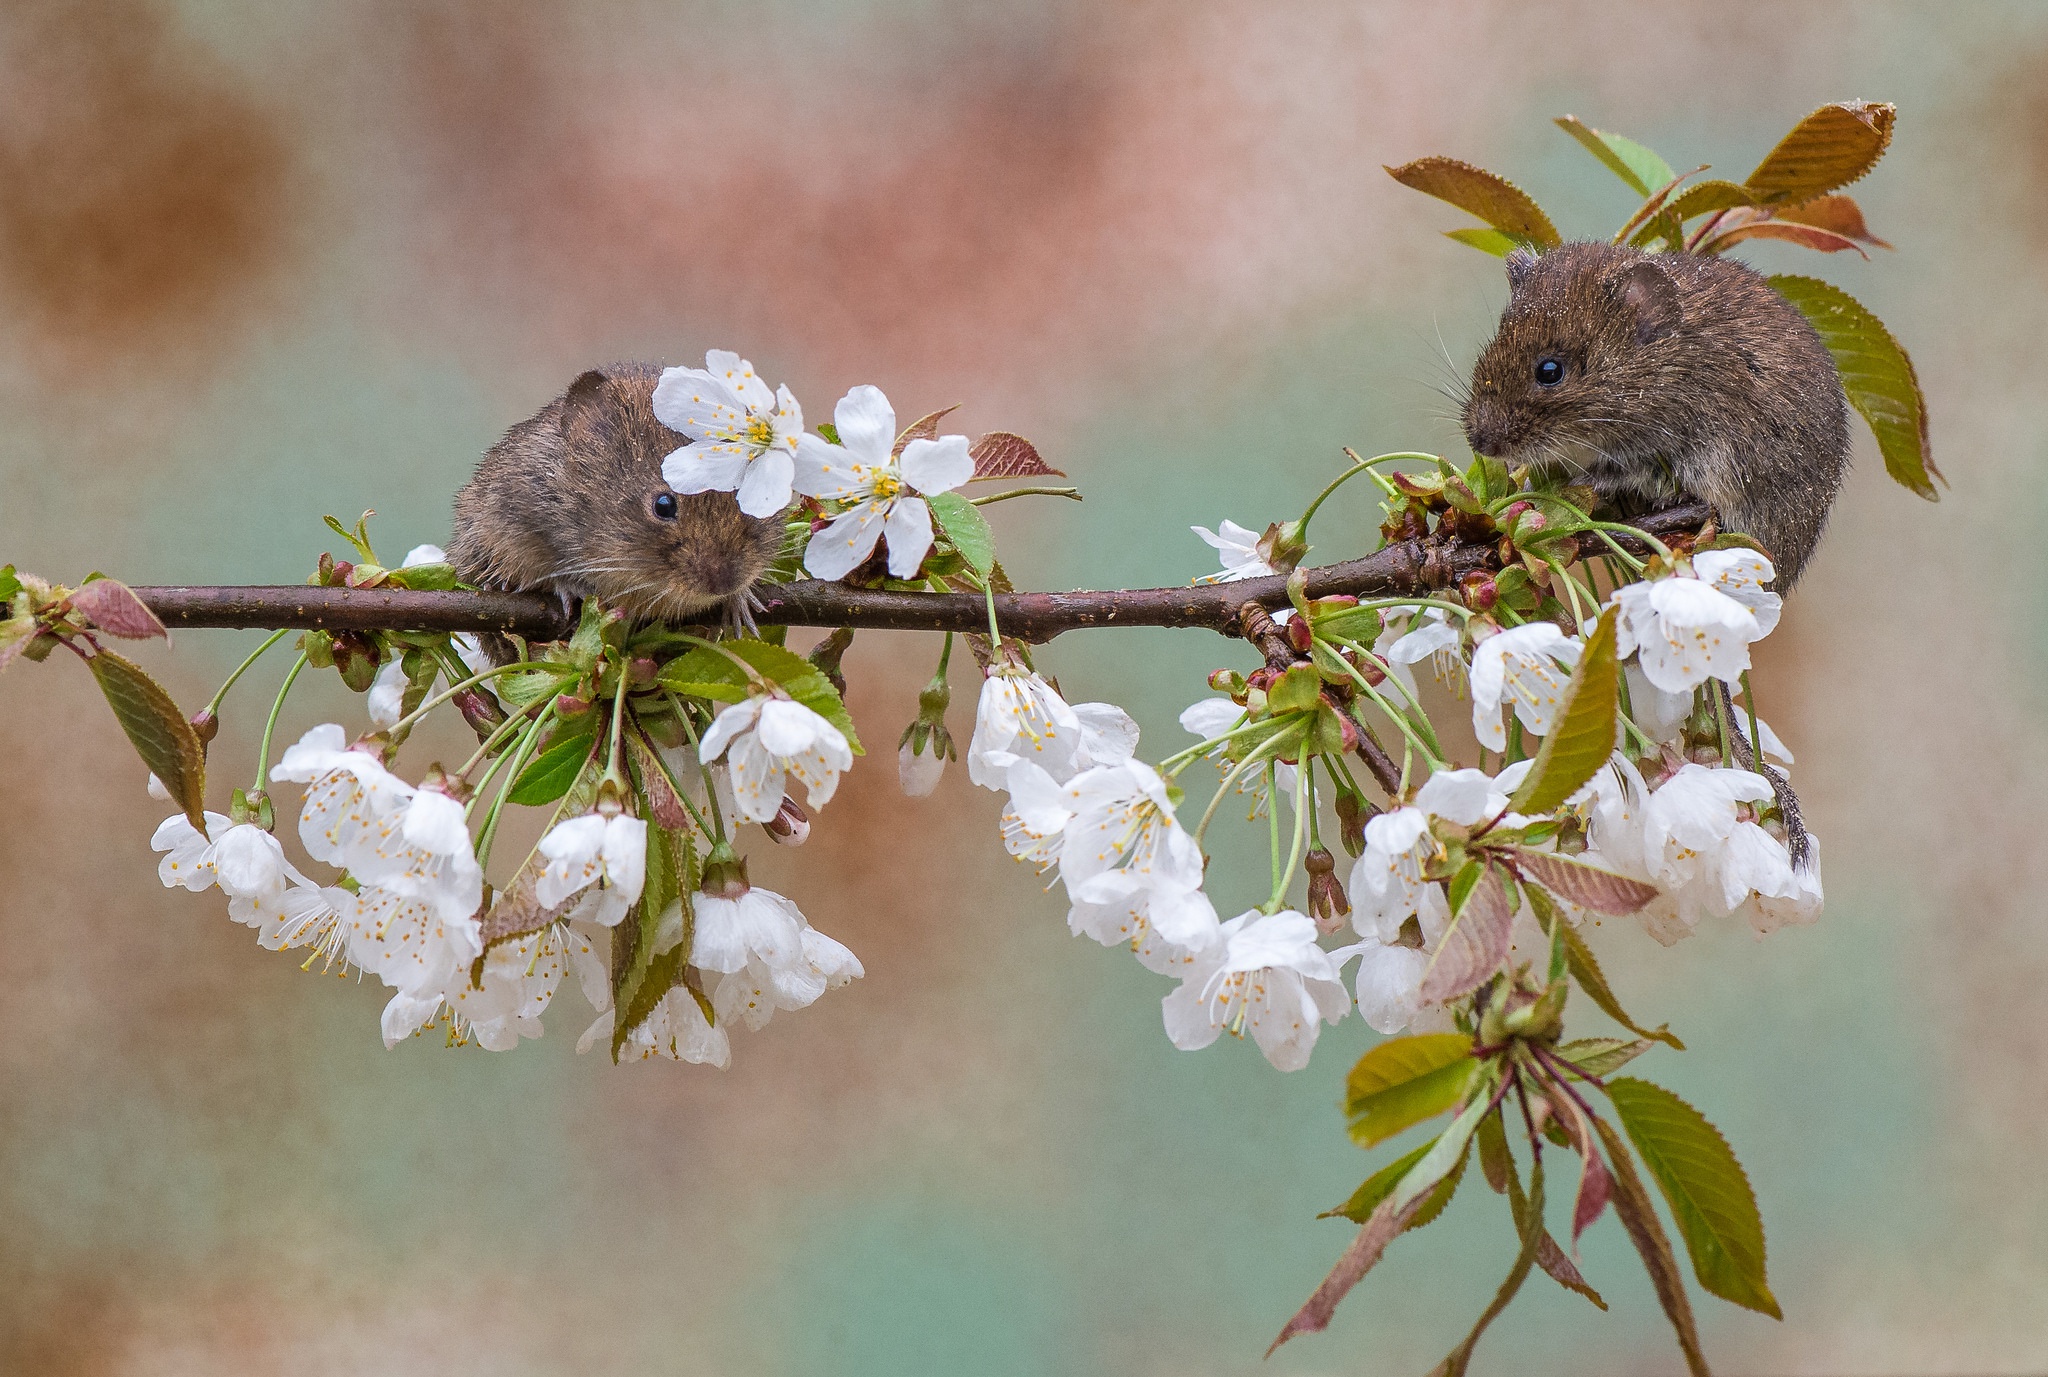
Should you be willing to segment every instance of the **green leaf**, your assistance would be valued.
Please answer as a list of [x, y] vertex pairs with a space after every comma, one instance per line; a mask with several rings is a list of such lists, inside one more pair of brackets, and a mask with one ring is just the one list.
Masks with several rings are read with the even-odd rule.
[[1693, 184], [1666, 205], [1666, 210], [1683, 221], [1705, 214], [1755, 205], [1757, 197], [1750, 189], [1736, 183], [1718, 179]]
[[1555, 1050], [1555, 1055], [1589, 1076], [1604, 1077], [1635, 1059], [1654, 1045], [1650, 1039], [1629, 1040], [1603, 1037], [1576, 1040], [1560, 1044]]
[[1663, 158], [1645, 146], [1623, 136], [1593, 129], [1573, 115], [1566, 115], [1554, 121], [1641, 196], [1649, 196], [1654, 190], [1671, 182], [1676, 174]]
[[1466, 901], [1484, 873], [1483, 863], [1476, 861], [1468, 861], [1451, 878], [1447, 888], [1448, 911], [1454, 916], [1463, 909]]
[[664, 665], [655, 677], [657, 683], [679, 694], [725, 702], [736, 702], [746, 697], [750, 681], [746, 673], [727, 656], [716, 650], [698, 647]]
[[1513, 1164], [1506, 1142], [1501, 1113], [1497, 1112], [1486, 1117], [1481, 1123], [1475, 1136], [1483, 1174], [1489, 1186], [1497, 1195], [1506, 1193]]
[[1565, 689], [1565, 704], [1551, 733], [1544, 739], [1527, 776], [1509, 804], [1512, 810], [1529, 816], [1550, 813], [1578, 791], [1609, 759], [1614, 749], [1618, 709], [1619, 668], [1615, 653], [1615, 607], [1603, 612]]
[[1396, 181], [1466, 210], [1516, 242], [1539, 248], [1556, 247], [1562, 240], [1549, 218], [1526, 193], [1500, 176], [1448, 157], [1426, 157], [1398, 167], [1385, 168]]
[[531, 671], [502, 676], [492, 681], [492, 689], [501, 700], [515, 709], [524, 709], [553, 695], [564, 682], [576, 673], [571, 666], [563, 666], [559, 672]]
[[1524, 247], [1524, 241], [1491, 228], [1481, 227], [1471, 227], [1443, 232], [1446, 237], [1497, 257], [1505, 257], [1519, 247]]
[[1605, 1089], [1630, 1140], [1658, 1185], [1687, 1244], [1698, 1282], [1706, 1291], [1779, 1320], [1783, 1315], [1767, 1284], [1763, 1226], [1749, 1181], [1722, 1134], [1691, 1105], [1662, 1087], [1636, 1078], [1608, 1080]]
[[169, 694], [139, 667], [114, 652], [102, 649], [89, 660], [91, 671], [122, 728], [148, 769], [158, 777], [193, 827], [204, 835], [205, 760], [203, 743]]
[[597, 713], [592, 711], [583, 722], [572, 725], [525, 767], [509, 794], [510, 802], [526, 806], [535, 806], [555, 801], [569, 792], [591, 757], [597, 738]]
[[1925, 401], [1909, 356], [1880, 320], [1844, 291], [1821, 280], [1795, 275], [1779, 275], [1768, 278], [1769, 284], [1796, 307], [1814, 327], [1834, 358], [1848, 401], [1868, 423], [1877, 440], [1887, 471], [1895, 480], [1928, 500], [1939, 500], [1932, 479], [1943, 478], [1931, 457]]
[[0, 567], [0, 603], [8, 602], [20, 592], [22, 584], [13, 563]]
[[1376, 641], [1382, 629], [1382, 614], [1376, 609], [1354, 605], [1327, 610], [1319, 610], [1312, 615], [1312, 627], [1317, 635], [1326, 639], [1353, 641], [1369, 647]]
[[367, 540], [365, 524], [360, 518], [356, 531], [352, 531], [331, 515], [324, 515], [323, 520], [327, 526], [351, 545], [356, 551], [361, 560], [375, 562], [374, 552]]
[[835, 425], [831, 422], [821, 422], [816, 427], [817, 433], [829, 443], [836, 445], [840, 443], [839, 435]]
[[1562, 926], [1570, 975], [1604, 1013], [1639, 1036], [1662, 1042], [1678, 1050], [1684, 1050], [1684, 1044], [1664, 1026], [1653, 1029], [1645, 1029], [1630, 1018], [1620, 1005], [1607, 983], [1597, 961], [1583, 939], [1571, 925], [1559, 919], [1558, 924]]
[[1620, 1135], [1597, 1114], [1591, 1118], [1606, 1148], [1613, 1188], [1612, 1203], [1648, 1272], [1661, 1304], [1674, 1329], [1692, 1377], [1712, 1377], [1699, 1342], [1693, 1315], [1672, 1250]]
[[926, 495], [926, 500], [947, 539], [974, 570], [984, 578], [991, 572], [994, 559], [994, 541], [991, 529], [977, 507], [960, 493], [948, 491]]
[[1474, 885], [1460, 912], [1456, 913], [1426, 967], [1418, 994], [1424, 1004], [1439, 1003], [1469, 993], [1497, 971], [1509, 956], [1514, 905], [1510, 900], [1499, 868], [1487, 864], [1482, 878]]
[[[1345, 1217], [1363, 1225], [1397, 1183], [1433, 1146], [1432, 1140], [1423, 1143], [1373, 1174], [1342, 1204], [1321, 1214], [1318, 1218]], [[1412, 1220], [1409, 1227], [1417, 1227]]]
[[1393, 1038], [1372, 1048], [1355, 1065], [1347, 1078], [1345, 1108], [1352, 1138], [1363, 1147], [1370, 1147], [1454, 1107], [1463, 1097], [1482, 1067], [1471, 1055], [1472, 1039], [1460, 1033], [1442, 1033]]
[[1511, 853], [1515, 866], [1524, 879], [1538, 884], [1571, 903], [1609, 916], [1624, 916], [1635, 912], [1660, 895], [1658, 887], [1559, 854], [1516, 847]]
[[1762, 200], [1803, 202], [1846, 185], [1865, 175], [1883, 155], [1891, 137], [1896, 107], [1890, 103], [1840, 102], [1820, 107], [1793, 128], [1746, 179], [1746, 186]]
[[413, 565], [390, 571], [388, 582], [401, 587], [416, 590], [444, 591], [454, 589], [459, 581], [452, 565], [444, 562]]

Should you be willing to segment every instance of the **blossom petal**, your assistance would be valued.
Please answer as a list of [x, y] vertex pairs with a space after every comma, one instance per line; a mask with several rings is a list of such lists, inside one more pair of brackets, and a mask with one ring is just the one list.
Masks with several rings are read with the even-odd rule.
[[896, 432], [896, 418], [891, 404], [879, 388], [863, 384], [851, 388], [835, 406], [834, 424], [839, 436], [839, 443], [859, 461], [868, 465], [881, 466], [889, 464]]
[[974, 463], [967, 438], [963, 435], [946, 435], [935, 440], [913, 439], [906, 444], [899, 461], [900, 469], [906, 481], [921, 493], [930, 494], [955, 489], [973, 477]]
[[[813, 533], [806, 548], [804, 566], [813, 576], [827, 581], [841, 579], [868, 558], [882, 534], [887, 512], [873, 503], [863, 503], [833, 519], [827, 526]], [[930, 541], [928, 522], [925, 541]]]
[[673, 450], [663, 459], [662, 479], [675, 492], [686, 495], [733, 491], [741, 486], [750, 469], [749, 455], [728, 447], [695, 443]]
[[793, 488], [795, 492], [824, 499], [843, 500], [865, 495], [869, 489], [866, 470], [848, 450], [807, 433], [798, 437], [793, 462]]
[[734, 435], [742, 430], [748, 419], [746, 404], [724, 379], [704, 370], [670, 368], [663, 370], [652, 395], [652, 410], [664, 426], [692, 439]]
[[933, 543], [932, 522], [926, 502], [918, 497], [903, 497], [893, 501], [885, 520], [889, 572], [895, 578], [908, 579], [914, 576]]
[[776, 448], [762, 453], [748, 464], [737, 488], [738, 503], [743, 513], [758, 518], [774, 517], [790, 505], [792, 497], [792, 485], [795, 468], [794, 459], [787, 450]]

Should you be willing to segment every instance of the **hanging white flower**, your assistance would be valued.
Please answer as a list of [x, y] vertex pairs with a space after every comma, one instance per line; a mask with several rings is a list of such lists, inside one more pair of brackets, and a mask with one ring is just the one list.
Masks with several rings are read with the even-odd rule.
[[[1246, 722], [1246, 710], [1227, 697], [1213, 697], [1197, 701], [1180, 714], [1178, 721], [1190, 734], [1206, 739], [1218, 738]], [[1235, 792], [1251, 797], [1253, 815], [1257, 817], [1266, 805], [1265, 769], [1253, 769], [1240, 776]], [[1292, 806], [1297, 793], [1298, 767], [1290, 762], [1274, 761], [1273, 765], [1276, 791]], [[1218, 745], [1207, 757], [1223, 770], [1229, 769], [1226, 745]]]
[[1079, 747], [1081, 724], [1078, 714], [1040, 675], [1004, 661], [992, 667], [985, 678], [977, 705], [975, 730], [967, 753], [969, 776], [974, 784], [994, 791], [1007, 787], [1007, 770], [1012, 759], [1032, 760], [1057, 780], [1072, 777], [1064, 771]]
[[378, 976], [388, 986], [422, 998], [440, 992], [482, 952], [481, 927], [474, 914], [450, 918], [428, 901], [374, 885], [366, 885], [351, 901], [342, 916], [348, 928], [347, 948], [349, 959], [360, 968]]
[[759, 519], [775, 516], [790, 504], [798, 445], [804, 429], [802, 410], [786, 385], [773, 391], [754, 372], [750, 363], [731, 351], [708, 350], [705, 369], [666, 368], [653, 393], [652, 406], [658, 420], [690, 441], [664, 458], [663, 479], [678, 494], [735, 491], [742, 511]]
[[791, 967], [802, 958], [802, 931], [809, 925], [795, 904], [785, 896], [751, 885], [732, 895], [701, 893], [695, 898], [693, 939], [689, 963], [704, 971], [723, 974], [745, 970], [750, 960], [773, 967]]
[[1142, 965], [1161, 973], [1176, 973], [1221, 942], [1221, 926], [1212, 903], [1200, 888], [1190, 888], [1155, 874], [1148, 875], [1127, 868], [1095, 875], [1069, 885], [1071, 903], [1068, 920], [1071, 933], [1088, 936], [1108, 947], [1129, 944]]
[[590, 929], [558, 922], [493, 947], [486, 956], [480, 983], [472, 985], [468, 966], [459, 969], [445, 988], [416, 995], [401, 991], [387, 1004], [381, 1025], [386, 1047], [445, 1017], [457, 1042], [473, 1041], [489, 1051], [509, 1051], [526, 1038], [539, 1038], [544, 1030], [541, 1020], [568, 969], [574, 968], [587, 999], [610, 1006], [609, 981]]
[[1769, 635], [1780, 621], [1783, 597], [1762, 587], [1775, 578], [1772, 562], [1760, 552], [1744, 548], [1698, 551], [1690, 561], [1696, 575], [1711, 586], [1750, 609], [1757, 619], [1761, 635]]
[[1671, 693], [1652, 683], [1637, 663], [1631, 659], [1623, 668], [1629, 695], [1628, 701], [1631, 720], [1651, 739], [1660, 743], [1676, 741], [1681, 727], [1693, 709], [1695, 693], [1691, 688]]
[[730, 765], [734, 795], [741, 817], [766, 824], [778, 814], [786, 791], [786, 775], [793, 774], [806, 785], [809, 805], [819, 809], [834, 795], [840, 773], [852, 767], [852, 750], [844, 735], [824, 717], [803, 705], [780, 695], [758, 694], [723, 708], [703, 736], [700, 755], [708, 762], [725, 757]]
[[1390, 944], [1369, 936], [1357, 944], [1331, 953], [1332, 959], [1340, 963], [1354, 954], [1360, 962], [1354, 979], [1357, 1007], [1368, 1025], [1381, 1034], [1397, 1034], [1410, 1026], [1421, 1012], [1420, 987], [1430, 962], [1430, 950], [1396, 943]]
[[1506, 737], [1501, 712], [1503, 701], [1510, 702], [1524, 729], [1539, 736], [1548, 735], [1563, 704], [1564, 690], [1584, 646], [1550, 622], [1538, 621], [1495, 633], [1476, 643], [1470, 666], [1474, 730], [1482, 746], [1499, 752], [1506, 749]]
[[1637, 654], [1643, 673], [1653, 685], [1669, 693], [1686, 692], [1713, 677], [1733, 685], [1750, 665], [1749, 644], [1766, 634], [1755, 611], [1700, 578], [1677, 575], [1651, 581], [1627, 584], [1616, 590], [1610, 601], [1621, 609], [1617, 625], [1617, 654]]
[[1069, 786], [1060, 784], [1034, 761], [1014, 758], [1007, 768], [1008, 801], [999, 823], [1005, 848], [1014, 858], [1034, 864], [1041, 874], [1058, 864], [1068, 824], [1075, 815], [1076, 801]]
[[152, 835], [150, 844], [154, 850], [166, 853], [159, 862], [159, 877], [165, 888], [182, 887], [196, 893], [212, 888], [215, 882], [213, 842], [232, 827], [230, 819], [221, 814], [207, 812], [202, 815], [207, 825], [206, 834], [200, 834], [182, 813], [164, 819]]
[[259, 946], [275, 951], [309, 946], [313, 951], [306, 964], [309, 969], [314, 959], [323, 962], [323, 971], [340, 963], [344, 974], [353, 963], [349, 949], [350, 926], [347, 916], [353, 912], [356, 896], [341, 888], [324, 888], [306, 882], [293, 884], [272, 901], [253, 901], [239, 920], [257, 928]]
[[1191, 527], [1192, 532], [1218, 552], [1221, 572], [1196, 579], [1198, 584], [1216, 584], [1278, 574], [1280, 570], [1271, 564], [1266, 553], [1260, 549], [1261, 533], [1224, 518], [1215, 532], [1199, 526]]
[[711, 997], [719, 1025], [729, 1027], [735, 1019], [754, 1031], [766, 1026], [776, 1010], [792, 1011], [810, 1006], [829, 989], [840, 987], [865, 974], [857, 957], [844, 945], [807, 925], [801, 930], [797, 960], [779, 966], [755, 957], [743, 969], [723, 975]]
[[928, 797], [935, 791], [943, 776], [947, 759], [938, 752], [935, 742], [927, 741], [925, 751], [919, 752], [911, 741], [905, 740], [899, 748], [899, 784], [905, 796], [916, 798]]
[[928, 503], [914, 493], [931, 494], [956, 488], [973, 476], [974, 464], [965, 435], [910, 440], [899, 457], [892, 455], [896, 427], [893, 409], [880, 389], [863, 384], [850, 390], [835, 409], [836, 445], [812, 434], [801, 435], [795, 455], [795, 490], [806, 495], [847, 504], [848, 508], [811, 536], [804, 558], [805, 568], [818, 579], [840, 579], [871, 556], [878, 541], [887, 541], [890, 576], [901, 579], [913, 577], [934, 540]]
[[1448, 905], [1440, 885], [1424, 879], [1424, 868], [1441, 850], [1429, 827], [1428, 815], [1421, 808], [1410, 806], [1382, 812], [1365, 822], [1365, 846], [1350, 872], [1348, 890], [1354, 908], [1351, 920], [1355, 932], [1389, 946], [1397, 942], [1408, 918], [1417, 917], [1426, 943], [1433, 944], [1449, 921]]
[[373, 751], [351, 747], [340, 725], [324, 724], [314, 727], [286, 751], [270, 777], [272, 782], [297, 782], [307, 784], [298, 825], [302, 842], [313, 858], [347, 868], [350, 855], [375, 833], [387, 816], [402, 809], [412, 799], [413, 787], [387, 770]]
[[[731, 1060], [729, 1035], [725, 1027], [711, 1025], [692, 990], [679, 985], [664, 995], [647, 1018], [627, 1033], [620, 1054], [622, 1061], [628, 1057], [643, 1060], [658, 1056], [694, 1064], [708, 1064], [722, 1070], [728, 1068]], [[608, 1043], [614, 1027], [613, 1011], [603, 1013], [577, 1045], [581, 1052], [602, 1041]]]
[[1442, 608], [1428, 608], [1402, 619], [1388, 619], [1372, 649], [1412, 699], [1418, 690], [1412, 666], [1427, 661], [1438, 681], [1456, 691], [1463, 685], [1467, 667], [1461, 656], [1462, 632], [1448, 621], [1448, 614]]
[[1267, 916], [1251, 910], [1221, 925], [1219, 942], [1191, 963], [1179, 987], [1161, 1002], [1167, 1034], [1175, 1046], [1187, 1051], [1207, 1047], [1226, 1029], [1239, 1037], [1248, 1031], [1272, 1065], [1283, 1071], [1299, 1070], [1308, 1063], [1322, 1023], [1336, 1024], [1351, 1005], [1335, 961], [1317, 945], [1314, 921], [1291, 909]]
[[1114, 870], [1123, 870], [1144, 884], [1184, 889], [1200, 888], [1203, 866], [1200, 850], [1177, 820], [1163, 780], [1150, 766], [1133, 759], [1118, 765], [1096, 767], [1075, 777], [1068, 786], [1075, 816], [1066, 827], [1060, 867], [1070, 891], [1080, 881]]
[[1654, 937], [1668, 945], [1691, 933], [1702, 917], [1732, 913], [1757, 884], [1773, 888], [1780, 869], [1790, 875], [1781, 844], [1742, 814], [1742, 805], [1758, 803], [1774, 797], [1769, 781], [1749, 771], [1721, 769], [1688, 763], [1656, 788], [1643, 808], [1642, 855], [1647, 878], [1665, 892], [1641, 911], [1642, 921]]
[[595, 812], [559, 822], [538, 842], [539, 853], [547, 862], [536, 884], [536, 897], [544, 909], [555, 909], [577, 894], [584, 895], [569, 917], [588, 920], [604, 927], [614, 927], [641, 895], [645, 877], [647, 829], [645, 820], [623, 813], [608, 817]]

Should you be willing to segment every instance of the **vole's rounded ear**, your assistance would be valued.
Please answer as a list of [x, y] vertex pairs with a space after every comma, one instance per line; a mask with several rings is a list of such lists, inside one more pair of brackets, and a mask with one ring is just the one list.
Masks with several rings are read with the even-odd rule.
[[1634, 315], [1637, 343], [1647, 344], [1676, 333], [1684, 322], [1682, 305], [1676, 283], [1663, 268], [1652, 261], [1644, 260], [1633, 264], [1609, 283], [1610, 289], [1617, 303]]
[[1505, 258], [1505, 265], [1511, 291], [1519, 290], [1527, 279], [1537, 260], [1536, 253], [1526, 246], [1514, 248]]
[[594, 427], [602, 427], [605, 419], [604, 394], [609, 380], [602, 370], [592, 369], [582, 373], [571, 383], [563, 398], [560, 428], [564, 437], [572, 439]]

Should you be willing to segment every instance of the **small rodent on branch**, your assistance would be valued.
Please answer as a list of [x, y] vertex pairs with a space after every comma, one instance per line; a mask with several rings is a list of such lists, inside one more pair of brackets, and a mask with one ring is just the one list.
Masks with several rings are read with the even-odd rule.
[[1780, 592], [1796, 582], [1818, 542], [1848, 461], [1846, 401], [1833, 358], [1810, 324], [1756, 272], [1731, 260], [1680, 253], [1651, 254], [1602, 243], [1568, 243], [1539, 255], [1521, 248], [1506, 258], [1511, 291], [1498, 331], [1475, 364], [1463, 417], [1474, 452], [1586, 483], [1624, 514], [1652, 509], [1687, 496], [1712, 503], [1725, 527], [1751, 536], [1769, 552]]
[[481, 587], [550, 592], [566, 600], [593, 597], [642, 620], [690, 620], [713, 612], [744, 621], [752, 588], [778, 556], [784, 533], [782, 522], [743, 515], [732, 493], [676, 494], [662, 478], [662, 459], [688, 441], [655, 419], [651, 398], [662, 371], [658, 364], [622, 363], [582, 373], [557, 400], [514, 427], [485, 454], [469, 482], [457, 494], [449, 558], [461, 578]]

